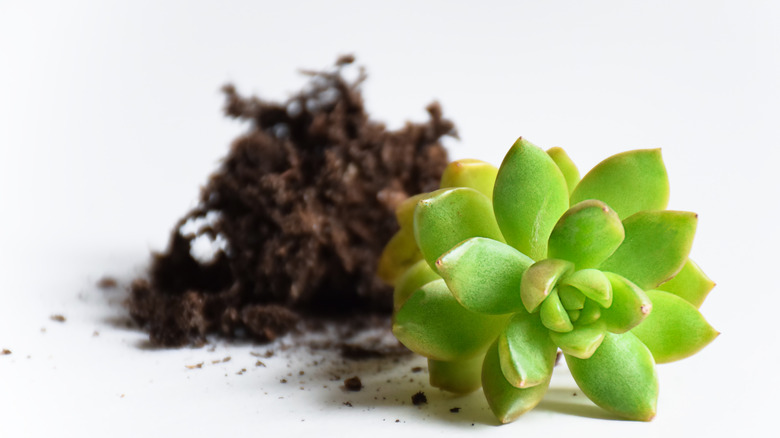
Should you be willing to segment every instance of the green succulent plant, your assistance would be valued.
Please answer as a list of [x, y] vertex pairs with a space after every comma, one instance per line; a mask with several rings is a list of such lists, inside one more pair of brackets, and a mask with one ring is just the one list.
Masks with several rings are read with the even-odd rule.
[[507, 423], [537, 405], [547, 391], [559, 348], [578, 386], [593, 402], [616, 415], [633, 420], [650, 420], [655, 416], [658, 388], [655, 364], [675, 361], [696, 353], [718, 335], [697, 310], [715, 284], [688, 258], [697, 224], [697, 214], [665, 210], [669, 195], [668, 177], [659, 150], [635, 150], [608, 157], [581, 179], [576, 166], [560, 147], [545, 152], [521, 137], [510, 149], [499, 169], [477, 159], [452, 162], [443, 173], [440, 190], [415, 196], [400, 205], [396, 215], [401, 228], [386, 247], [379, 264], [379, 275], [394, 286], [393, 333], [409, 349], [428, 358], [431, 385], [448, 391], [466, 393], [482, 387], [489, 406], [501, 422]]

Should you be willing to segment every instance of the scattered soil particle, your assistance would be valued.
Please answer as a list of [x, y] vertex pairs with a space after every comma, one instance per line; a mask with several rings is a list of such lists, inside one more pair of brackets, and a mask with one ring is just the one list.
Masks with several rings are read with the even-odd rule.
[[423, 368], [419, 366], [415, 367], [414, 367], [410, 370], [414, 373], [418, 373], [423, 371]]
[[454, 407], [450, 409], [450, 412], [453, 413], [459, 413], [461, 409], [460, 407]]
[[413, 405], [418, 406], [425, 404], [427, 404], [427, 398], [424, 392], [420, 391], [416, 393], [411, 397], [411, 398]]
[[118, 282], [115, 278], [107, 276], [105, 276], [100, 279], [96, 284], [97, 287], [104, 290], [116, 288], [118, 286]]
[[261, 367], [266, 367], [266, 364], [259, 360], [257, 360], [257, 362], [255, 364], [256, 367], [263, 366]]
[[50, 316], [50, 319], [53, 321], [62, 323], [66, 322], [66, 317], [60, 314], [55, 314]]
[[[330, 71], [303, 73], [311, 78], [307, 88], [284, 103], [271, 102], [255, 97], [242, 97], [231, 84], [224, 87], [227, 115], [251, 125], [245, 134], [235, 140], [220, 167], [203, 187], [199, 204], [175, 225], [165, 252], [154, 254], [147, 277], [132, 281], [128, 303], [130, 314], [149, 334], [153, 345], [180, 346], [201, 342], [207, 334], [270, 341], [296, 327], [300, 319], [315, 314], [353, 316], [371, 311], [388, 316], [392, 309], [392, 290], [374, 275], [382, 248], [397, 229], [394, 208], [410, 195], [435, 189], [448, 160], [440, 138], [456, 135], [453, 123], [445, 118], [437, 102], [426, 107], [430, 118], [426, 123], [409, 123], [393, 132], [367, 114], [360, 87], [366, 77], [362, 70], [355, 82], [346, 80], [341, 71], [355, 59], [345, 55]], [[210, 240], [217, 249], [208, 257], [194, 257], [192, 247], [194, 240]]]
[[8, 349], [2, 349], [2, 352], [1, 350], [0, 355], [8, 355], [12, 354], [12, 351]]
[[282, 379], [281, 378], [280, 383], [286, 384], [288, 382], [287, 379]]
[[197, 364], [191, 365], [185, 365], [186, 368], [191, 369], [198, 369], [202, 368], [204, 363], [202, 362]]
[[349, 401], [347, 401], [342, 404], [349, 407], [353, 407], [352, 403]]
[[362, 383], [359, 377], [355, 376], [354, 377], [348, 378], [344, 380], [344, 386], [346, 390], [353, 391], [360, 391], [363, 387]]
[[225, 363], [231, 361], [232, 357], [231, 356], [227, 356], [225, 357], [220, 361], [223, 363]]

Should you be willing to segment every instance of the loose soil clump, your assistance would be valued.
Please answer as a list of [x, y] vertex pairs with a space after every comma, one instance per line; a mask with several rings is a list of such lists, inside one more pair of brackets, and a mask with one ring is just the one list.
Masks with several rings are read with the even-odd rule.
[[[366, 77], [362, 70], [355, 81], [346, 80], [343, 71], [355, 58], [347, 56], [340, 58], [332, 70], [321, 72], [303, 72], [310, 77], [308, 87], [284, 103], [269, 102], [256, 97], [242, 97], [231, 84], [224, 87], [227, 116], [250, 123], [249, 131], [235, 140], [223, 162], [202, 190], [199, 204], [174, 226], [166, 252], [154, 254], [147, 277], [133, 281], [128, 302], [131, 316], [148, 331], [153, 345], [176, 346], [203, 342], [207, 334], [267, 341], [286, 333], [310, 315], [347, 317], [372, 312], [388, 315], [392, 307], [392, 290], [374, 275], [380, 252], [397, 228], [393, 209], [410, 195], [435, 189], [449, 158], [440, 141], [443, 136], [457, 136], [452, 122], [444, 118], [437, 102], [428, 106], [429, 122], [408, 124], [393, 132], [368, 116], [359, 87]], [[193, 256], [192, 245], [197, 239], [207, 239], [219, 248], [206, 260]]]
[[420, 392], [415, 393], [411, 398], [413, 405], [418, 406], [425, 404], [427, 404], [427, 396], [422, 391], [418, 391]]

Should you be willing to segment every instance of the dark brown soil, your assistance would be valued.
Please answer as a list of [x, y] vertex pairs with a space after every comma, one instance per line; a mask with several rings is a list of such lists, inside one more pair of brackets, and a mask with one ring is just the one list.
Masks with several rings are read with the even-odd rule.
[[[363, 71], [353, 83], [345, 79], [341, 71], [355, 60], [350, 56], [340, 58], [333, 69], [325, 72], [303, 72], [311, 78], [307, 88], [284, 103], [241, 97], [232, 85], [224, 86], [227, 116], [249, 123], [249, 130], [233, 142], [219, 169], [210, 177], [201, 194], [199, 204], [175, 225], [166, 252], [154, 254], [147, 277], [134, 280], [128, 302], [131, 316], [148, 331], [153, 345], [172, 346], [202, 343], [207, 334], [267, 341], [285, 333], [312, 314], [349, 316], [371, 312], [389, 315], [392, 305], [391, 289], [374, 275], [380, 251], [397, 229], [393, 209], [410, 195], [435, 189], [448, 159], [440, 140], [444, 136], [456, 136], [453, 123], [443, 118], [441, 108], [435, 102], [427, 108], [431, 120], [425, 123], [407, 123], [401, 130], [391, 131], [368, 117], [359, 86], [365, 78]], [[210, 239], [222, 244], [207, 261], [194, 257], [190, 248], [195, 239]]]
[[363, 387], [362, 383], [359, 377], [355, 376], [344, 380], [344, 386], [346, 390], [353, 391], [360, 391]]
[[106, 277], [102, 277], [96, 284], [97, 287], [104, 290], [109, 289], [115, 288], [118, 286], [118, 282], [115, 278], [107, 276]]
[[422, 391], [418, 391], [420, 392], [415, 393], [411, 398], [413, 405], [418, 406], [425, 404], [427, 404], [427, 397]]

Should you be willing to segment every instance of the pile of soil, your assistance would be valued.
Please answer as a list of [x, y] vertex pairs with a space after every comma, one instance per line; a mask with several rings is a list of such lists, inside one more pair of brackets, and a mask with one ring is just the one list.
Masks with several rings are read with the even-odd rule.
[[[240, 96], [231, 84], [223, 88], [227, 101], [225, 109], [227, 116], [251, 123], [248, 132], [236, 139], [219, 167], [202, 190], [199, 204], [175, 225], [166, 252], [153, 254], [147, 277], [134, 280], [128, 302], [131, 316], [148, 331], [153, 345], [176, 346], [203, 342], [207, 333], [269, 341], [293, 328], [300, 319], [315, 315], [349, 317], [370, 312], [390, 314], [392, 306], [392, 290], [374, 275], [381, 249], [397, 229], [393, 209], [410, 195], [435, 189], [448, 160], [440, 140], [444, 136], [457, 136], [452, 122], [444, 118], [437, 102], [426, 107], [431, 119], [425, 123], [408, 123], [401, 129], [389, 132], [383, 124], [369, 118], [359, 87], [366, 77], [362, 69], [354, 81], [345, 80], [343, 69], [354, 62], [353, 56], [341, 57], [330, 71], [304, 73], [311, 78], [305, 89], [287, 101], [279, 103]], [[205, 237], [221, 244], [207, 261], [193, 256], [192, 242]], [[195, 223], [196, 231], [184, 231]]]

